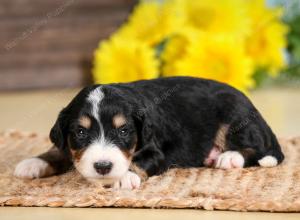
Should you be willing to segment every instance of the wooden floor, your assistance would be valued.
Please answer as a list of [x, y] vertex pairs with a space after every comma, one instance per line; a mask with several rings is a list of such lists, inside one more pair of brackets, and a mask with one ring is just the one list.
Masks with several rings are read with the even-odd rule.
[[[300, 214], [258, 213], [225, 212], [217, 211], [187, 210], [162, 210], [140, 209], [128, 209], [106, 208], [102, 209], [98, 208], [84, 208], [80, 209], [76, 208], [22, 208], [2, 207], [0, 210], [0, 220], [19, 220], [20, 219], [25, 220], [70, 219], [74, 220], [79, 219], [124, 219], [136, 220], [165, 219], [179, 220], [186, 219], [201, 219], [205, 220], [216, 219], [228, 219], [233, 220], [242, 218], [251, 220], [270, 219], [274, 220], [285, 219], [300, 219]], [[62, 90], [0, 93], [0, 130], [15, 129], [30, 131], [35, 131], [46, 134], [48, 133], [56, 118], [58, 111], [62, 109], [79, 90], [60, 89]], [[291, 136], [300, 135], [300, 89], [284, 88], [273, 88], [254, 91], [249, 96], [278, 136]]]
[[240, 220], [300, 220], [300, 214], [292, 213], [283, 214], [279, 213], [258, 213], [254, 212], [250, 213], [242, 212], [209, 211], [197, 210], [189, 209], [191, 210], [180, 210], [182, 209], [173, 210], [161, 209], [163, 210], [151, 209], [131, 209], [109, 208], [35, 208], [24, 208], [2, 207], [0, 210], [0, 216], [1, 220], [142, 220], [163, 220], [167, 219], [178, 220]]

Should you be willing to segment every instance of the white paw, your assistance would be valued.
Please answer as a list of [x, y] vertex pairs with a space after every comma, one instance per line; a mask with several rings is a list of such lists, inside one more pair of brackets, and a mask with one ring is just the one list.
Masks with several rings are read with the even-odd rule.
[[221, 154], [220, 154], [216, 162], [215, 167], [216, 168], [226, 169], [237, 168], [242, 168], [244, 165], [245, 161], [243, 157], [239, 152], [235, 151], [227, 151]]
[[259, 160], [258, 161], [259, 165], [263, 167], [273, 167], [277, 165], [278, 163], [277, 159], [273, 156], [269, 156], [271, 155], [267, 156], [266, 156]]
[[30, 159], [26, 159], [18, 163], [15, 169], [14, 174], [17, 177], [22, 178], [26, 178], [30, 179], [43, 177], [48, 176], [53, 174], [54, 172], [53, 168], [45, 161], [39, 158], [28, 158]]
[[141, 183], [141, 179], [136, 173], [129, 171], [121, 178], [122, 179], [114, 184], [114, 188], [129, 189], [136, 189], [140, 187]]

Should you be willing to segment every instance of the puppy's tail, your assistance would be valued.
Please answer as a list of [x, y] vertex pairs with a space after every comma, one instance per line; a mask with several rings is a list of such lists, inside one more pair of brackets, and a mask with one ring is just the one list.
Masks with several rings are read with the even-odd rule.
[[272, 149], [270, 149], [266, 152], [265, 156], [263, 156], [259, 161], [258, 159], [258, 164], [262, 167], [272, 167], [276, 166], [281, 163], [284, 159], [284, 155], [281, 150], [280, 146], [277, 140], [275, 139], [273, 143]]

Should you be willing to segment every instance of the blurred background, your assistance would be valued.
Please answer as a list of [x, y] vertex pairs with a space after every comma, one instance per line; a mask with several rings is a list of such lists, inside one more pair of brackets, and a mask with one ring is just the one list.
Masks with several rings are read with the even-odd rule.
[[91, 83], [91, 77], [90, 73], [93, 53], [100, 40], [108, 37], [127, 17], [134, 4], [134, 1], [128, 0], [49, 0], [45, 1], [35, 0], [0, 0], [0, 22], [1, 34], [0, 43], [1, 47], [0, 58], [0, 73], [1, 75], [0, 86], [1, 91], [8, 90], [40, 89], [49, 88], [76, 87]]
[[34, 131], [47, 134], [58, 113], [83, 86], [95, 83], [126, 82], [141, 79], [185, 75], [215, 79], [229, 84], [246, 93], [262, 113], [277, 135], [282, 136], [291, 136], [300, 134], [300, 2], [296, 0], [221, 0], [217, 1], [203, 0], [147, 0], [143, 1], [133, 0], [53, 0], [49, 1], [31, 0], [0, 0], [0, 130], [17, 129], [27, 131]]

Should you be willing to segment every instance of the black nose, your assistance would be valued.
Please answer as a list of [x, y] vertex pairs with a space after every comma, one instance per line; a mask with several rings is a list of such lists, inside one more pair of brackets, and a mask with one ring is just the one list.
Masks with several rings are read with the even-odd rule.
[[101, 161], [94, 163], [94, 167], [97, 172], [102, 175], [104, 175], [110, 172], [113, 165], [112, 162], [108, 161]]

